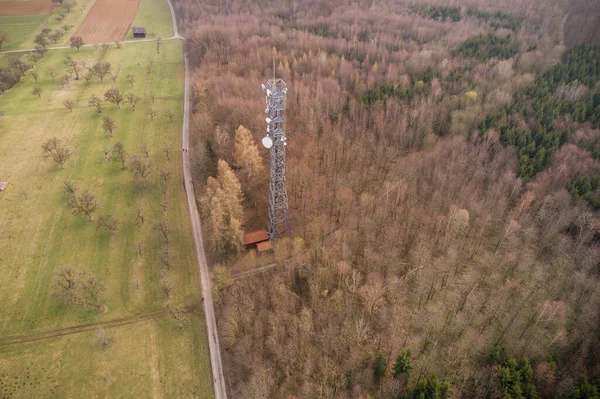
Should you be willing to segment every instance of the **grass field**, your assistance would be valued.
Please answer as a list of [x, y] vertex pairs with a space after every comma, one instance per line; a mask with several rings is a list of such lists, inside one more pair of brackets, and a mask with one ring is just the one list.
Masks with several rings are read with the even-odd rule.
[[[166, 0], [141, 0], [134, 20], [132, 26], [138, 26], [145, 27], [147, 31], [148, 37], [166, 38], [173, 36], [173, 30], [170, 10]], [[126, 39], [133, 39], [133, 35], [130, 29]]]
[[[178, 40], [161, 43], [161, 52], [157, 55], [155, 43], [128, 44], [121, 51], [112, 46], [105, 54], [101, 49], [59, 50], [49, 52], [36, 67], [42, 99], [32, 93], [35, 83], [29, 72], [17, 86], [0, 96], [0, 108], [5, 114], [0, 126], [0, 180], [9, 180], [8, 188], [0, 196], [0, 301], [0, 388], [12, 386], [12, 397], [43, 397], [53, 388], [55, 397], [213, 397], [205, 329], [202, 314], [187, 314], [189, 323], [181, 331], [169, 316], [108, 329], [112, 341], [105, 350], [93, 331], [29, 343], [1, 346], [1, 338], [92, 323], [98, 323], [164, 309], [168, 303], [201, 308], [197, 267], [185, 195], [181, 185], [181, 137], [183, 80], [182, 45]], [[115, 137], [106, 135], [101, 126], [101, 115], [87, 105], [91, 94], [100, 95], [114, 84], [109, 76], [101, 84], [97, 78], [89, 82], [72, 80], [70, 86], [63, 88], [48, 75], [49, 68], [64, 74], [64, 59], [67, 54], [91, 64], [98, 60], [110, 61], [114, 72], [120, 71], [116, 85], [124, 93], [132, 91], [142, 98], [134, 113], [129, 106], [108, 105], [104, 112], [117, 122]], [[106, 286], [105, 300], [107, 312], [65, 305], [53, 296], [52, 277], [60, 266], [84, 268], [97, 276]], [[73, 216], [67, 208], [67, 197], [61, 191], [66, 179], [76, 182], [80, 191], [88, 190], [97, 196], [100, 206], [96, 216], [111, 214], [121, 222], [115, 237], [101, 230], [82, 216]], [[105, 150], [118, 141], [123, 142], [129, 154], [139, 153], [144, 159], [143, 147], [148, 146], [151, 169], [147, 187], [116, 163], [105, 160]], [[74, 151], [64, 170], [42, 157], [41, 144], [55, 135]], [[152, 226], [162, 219], [170, 224], [169, 266], [165, 266], [165, 243]], [[160, 169], [171, 172], [165, 195], [161, 192]], [[161, 288], [164, 280], [169, 280], [174, 288], [167, 300]], [[72, 113], [63, 105], [65, 98], [76, 102]], [[159, 113], [153, 122], [146, 114], [150, 106]], [[143, 210], [145, 217], [143, 225], [136, 217], [137, 208]], [[125, 79], [128, 74], [136, 76], [134, 87]], [[163, 150], [166, 145], [173, 150], [169, 160]], [[164, 114], [168, 110], [174, 113], [173, 123]]]
[[[74, 27], [62, 37], [64, 38], [56, 44], [50, 43], [49, 47], [66, 44], [72, 33], [76, 31], [95, 1], [96, 0], [77, 0], [77, 6], [67, 13], [62, 7], [55, 7], [54, 11], [47, 15], [39, 15], [14, 17], [0, 16], [0, 26], [11, 34], [13, 40], [2, 48], [5, 50], [9, 50], [25, 48], [35, 48], [34, 40], [36, 35], [40, 33], [45, 27], [54, 30], [65, 25], [73, 25]], [[56, 21], [55, 18], [62, 13], [65, 13], [65, 19], [61, 22]]]
[[10, 32], [12, 41], [8, 45], [4, 46], [7, 49], [16, 49], [20, 47], [22, 43], [28, 40], [30, 35], [38, 29], [38, 27], [48, 19], [48, 15], [35, 15], [31, 16], [0, 16], [0, 25], [4, 31]]

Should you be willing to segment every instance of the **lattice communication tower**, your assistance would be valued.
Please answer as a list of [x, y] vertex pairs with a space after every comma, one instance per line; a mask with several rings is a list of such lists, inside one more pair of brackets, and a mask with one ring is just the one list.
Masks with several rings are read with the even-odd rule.
[[263, 145], [270, 150], [270, 181], [269, 204], [268, 215], [269, 213], [269, 221], [268, 232], [271, 240], [284, 234], [288, 229], [288, 200], [286, 184], [285, 147], [287, 145], [285, 131], [285, 120], [287, 87], [285, 83], [281, 78], [274, 78], [267, 81], [266, 85], [262, 85], [263, 90], [266, 94], [267, 134], [262, 141]]

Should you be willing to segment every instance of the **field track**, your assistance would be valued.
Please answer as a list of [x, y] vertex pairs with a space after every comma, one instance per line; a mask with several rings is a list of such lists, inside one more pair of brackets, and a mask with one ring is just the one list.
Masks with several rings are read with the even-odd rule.
[[35, 15], [48, 14], [52, 11], [56, 4], [51, 2], [50, 0], [29, 0], [27, 1], [4, 1], [0, 2], [0, 16], [18, 16]]
[[81, 36], [86, 44], [103, 43], [123, 40], [126, 36], [137, 11], [139, 0], [97, 0], [77, 31], [75, 32], [74, 36]]

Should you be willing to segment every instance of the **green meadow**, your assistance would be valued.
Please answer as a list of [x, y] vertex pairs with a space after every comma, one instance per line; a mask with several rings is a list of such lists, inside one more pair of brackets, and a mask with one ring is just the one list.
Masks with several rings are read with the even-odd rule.
[[[159, 54], [154, 42], [126, 44], [119, 50], [113, 45], [106, 51], [92, 47], [51, 51], [13, 88], [0, 96], [0, 110], [5, 114], [0, 121], [0, 180], [8, 180], [8, 187], [0, 196], [0, 341], [0, 397], [213, 397], [197, 263], [185, 194], [182, 186], [181, 149], [184, 73], [181, 41], [161, 41]], [[54, 295], [53, 279], [57, 269], [71, 266], [96, 276], [106, 288], [103, 293], [104, 313], [93, 307], [66, 304]], [[96, 331], [82, 332], [31, 342], [8, 345], [1, 339], [85, 325], [108, 323], [113, 320], [132, 318], [131, 324], [105, 328], [110, 344], [102, 345]], [[99, 61], [111, 63], [111, 73], [101, 82], [96, 76], [89, 81], [73, 78], [66, 84], [59, 82], [66, 71], [64, 61], [67, 54], [88, 67]], [[78, 192], [88, 191], [96, 196], [99, 206], [91, 222], [84, 216], [74, 216], [67, 205], [70, 196], [62, 192], [66, 180], [76, 183]], [[121, 141], [131, 160], [136, 154], [151, 167], [146, 182], [110, 159], [110, 148]], [[117, 87], [124, 94], [132, 92], [141, 98], [134, 111], [130, 105], [106, 103], [102, 115], [87, 105], [93, 94], [101, 97], [111, 87]], [[44, 157], [41, 145], [54, 136], [73, 152], [64, 169]], [[137, 315], [164, 310], [168, 307], [197, 309], [186, 314], [182, 330], [170, 314], [140, 322], [133, 319]], [[98, 227], [97, 221], [101, 215], [112, 215], [120, 223], [115, 235]], [[117, 122], [113, 138], [102, 128], [103, 114]], [[169, 227], [168, 241], [155, 229], [157, 222], [166, 222]], [[66, 99], [74, 102], [72, 113], [63, 104]], [[149, 108], [157, 112], [153, 121], [148, 113]], [[32, 71], [38, 72], [38, 83], [33, 78]], [[37, 86], [42, 98], [32, 92]], [[127, 78], [128, 74], [134, 77], [133, 85]], [[160, 173], [168, 176], [166, 184]], [[172, 288], [167, 296], [165, 286]]]

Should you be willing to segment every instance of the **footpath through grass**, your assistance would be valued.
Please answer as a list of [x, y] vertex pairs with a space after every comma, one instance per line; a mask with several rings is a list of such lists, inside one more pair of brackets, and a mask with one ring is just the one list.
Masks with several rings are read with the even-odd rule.
[[[18, 335], [116, 319], [175, 306], [193, 306], [201, 310], [198, 273], [181, 171], [181, 134], [183, 107], [183, 77], [182, 43], [178, 41], [162, 42], [158, 55], [155, 43], [128, 44], [119, 50], [113, 46], [107, 51], [91, 48], [50, 51], [35, 68], [40, 77], [37, 85], [29, 72], [17, 86], [0, 96], [0, 108], [5, 114], [0, 124], [0, 180], [9, 180], [8, 188], [0, 196], [0, 308], [0, 336]], [[186, 314], [187, 323], [181, 331], [173, 319], [169, 317], [108, 329], [110, 344], [104, 349], [94, 331], [43, 341], [0, 347], [0, 387], [13, 390], [1, 393], [10, 397], [39, 397], [50, 394], [56, 397], [149, 397], [213, 397], [206, 334], [202, 314]], [[89, 270], [105, 284], [106, 312], [66, 305], [53, 296], [52, 276], [63, 265]], [[121, 223], [115, 236], [101, 230], [83, 216], [73, 216], [67, 207], [68, 197], [61, 192], [65, 180], [76, 182], [79, 191], [88, 190], [96, 195], [100, 208], [94, 217], [110, 213]], [[58, 81], [65, 72], [64, 60], [67, 54], [90, 65], [99, 60], [111, 62], [113, 75], [118, 72], [115, 85], [108, 75], [101, 84], [97, 77], [88, 82], [81, 78], [62, 88]], [[91, 94], [100, 96], [114, 85], [124, 93], [133, 92], [142, 98], [133, 112], [131, 106], [108, 104], [104, 112], [118, 123], [113, 138], [102, 130], [102, 116], [87, 105]], [[128, 153], [149, 160], [151, 172], [146, 185], [117, 163], [106, 159], [104, 153], [120, 140]], [[43, 157], [41, 144], [53, 136], [61, 140], [74, 151], [64, 170]], [[170, 228], [168, 245], [153, 227], [158, 221], [166, 221]], [[62, 105], [65, 99], [72, 99], [75, 104], [72, 113]], [[165, 190], [160, 170], [170, 174]], [[153, 122], [147, 113], [150, 107], [158, 111]], [[34, 87], [41, 88], [41, 98], [31, 93]], [[163, 287], [167, 285], [173, 287], [167, 298]], [[59, 73], [54, 82], [50, 75], [50, 69]], [[144, 214], [144, 223], [137, 217], [138, 208]], [[129, 74], [135, 77], [134, 86], [126, 79]], [[164, 114], [173, 112], [173, 122]], [[167, 159], [165, 146], [171, 150]]]

